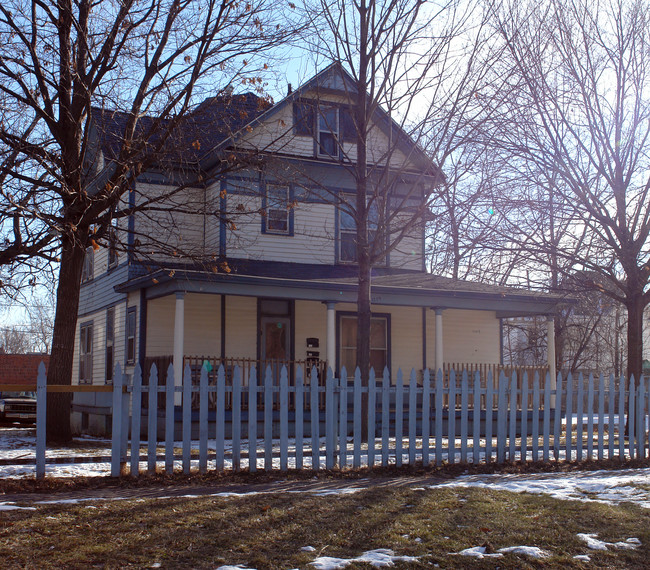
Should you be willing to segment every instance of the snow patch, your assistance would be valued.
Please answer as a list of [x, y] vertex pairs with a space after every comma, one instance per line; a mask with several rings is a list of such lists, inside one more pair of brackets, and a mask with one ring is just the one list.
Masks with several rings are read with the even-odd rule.
[[364, 552], [360, 557], [347, 559], [331, 557], [319, 557], [309, 564], [319, 570], [337, 570], [345, 567], [354, 562], [364, 562], [376, 567], [392, 567], [396, 561], [412, 562], [417, 561], [418, 557], [404, 556], [396, 556], [392, 550], [388, 549], [379, 549]]
[[620, 541], [613, 543], [603, 541], [598, 539], [596, 533], [578, 533], [577, 536], [586, 543], [587, 547], [593, 550], [606, 551], [610, 547], [618, 549], [636, 549], [640, 546], [641, 542], [638, 538], [629, 538], [624, 541]]
[[504, 555], [500, 553], [486, 553], [486, 546], [478, 546], [465, 549], [457, 553], [448, 553], [451, 555], [458, 555], [463, 556], [474, 557], [479, 559], [488, 558], [500, 558]]
[[19, 506], [14, 503], [10, 502], [3, 502], [1, 503], [0, 504], [0, 511], [19, 510], [36, 510], [36, 508], [34, 507], [29, 507]]
[[496, 552], [501, 553], [510, 553], [520, 555], [528, 556], [528, 557], [541, 559], [549, 557], [551, 554], [547, 551], [544, 550], [537, 547], [527, 546], [512, 546], [510, 547], [501, 548]]

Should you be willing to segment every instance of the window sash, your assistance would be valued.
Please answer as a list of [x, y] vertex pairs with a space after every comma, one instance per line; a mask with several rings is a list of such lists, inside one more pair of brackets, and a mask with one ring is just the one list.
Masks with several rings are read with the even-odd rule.
[[93, 340], [93, 324], [83, 324], [80, 328], [79, 359], [79, 383], [92, 383], [93, 360], [92, 356]]
[[85, 252], [83, 264], [82, 268], [82, 272], [81, 281], [85, 282], [93, 279], [94, 265], [94, 250], [92, 246], [89, 246]]
[[289, 203], [289, 186], [273, 184], [266, 184], [266, 221], [265, 228], [267, 232], [285, 234], [289, 233], [289, 218], [290, 214]]
[[334, 107], [325, 107], [320, 110], [318, 121], [318, 154], [328, 156], [338, 156], [339, 124], [339, 115], [338, 108]]
[[129, 309], [127, 313], [126, 328], [126, 359], [127, 363], [131, 364], [135, 362], [135, 347], [136, 325], [136, 315], [135, 310]]

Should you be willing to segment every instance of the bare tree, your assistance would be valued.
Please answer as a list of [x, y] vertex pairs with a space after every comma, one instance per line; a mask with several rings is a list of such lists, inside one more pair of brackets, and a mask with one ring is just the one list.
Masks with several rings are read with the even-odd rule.
[[[507, 77], [507, 85], [491, 137], [502, 154], [501, 186], [531, 187], [531, 182], [540, 182], [547, 199], [531, 200], [525, 218], [528, 222], [516, 235], [517, 244], [535, 261], [550, 267], [552, 286], [560, 274], [586, 276], [580, 287], [598, 290], [625, 306], [627, 313], [628, 376], [640, 376], [642, 364], [642, 313], [649, 301], [650, 253], [648, 237], [650, 230], [650, 78], [647, 55], [650, 48], [649, 8], [646, 3], [630, 0], [609, 0], [597, 3], [584, 0], [568, 3], [549, 0], [535, 5], [507, 4], [494, 18], [496, 30], [506, 50], [500, 66], [496, 71], [499, 77]], [[551, 220], [559, 224], [550, 231], [541, 231], [541, 219], [553, 209]]]
[[[165, 153], [175, 142], [175, 133], [184, 132], [193, 103], [206, 92], [221, 93], [236, 81], [255, 81], [267, 65], [264, 53], [284, 40], [291, 23], [275, 3], [263, 0], [242, 3], [232, 0], [207, 0], [199, 5], [189, 0], [126, 0], [118, 4], [96, 0], [28, 2], [24, 0], [8, 0], [0, 5], [0, 96], [4, 114], [0, 126], [0, 229], [4, 236], [0, 248], [0, 264], [21, 269], [39, 259], [59, 262], [57, 305], [48, 378], [49, 384], [70, 384], [80, 279], [86, 249], [107, 238], [114, 217], [133, 214], [126, 197], [136, 178], [153, 165], [187, 169], [189, 181], [203, 176], [191, 151], [185, 164], [177, 164]], [[48, 439], [69, 440], [69, 397], [52, 394], [48, 406]], [[100, 152], [99, 137], [111, 130], [113, 146]], [[188, 145], [198, 152], [198, 142], [189, 140]], [[159, 196], [149, 203], [154, 208]]]
[[[446, 189], [442, 166], [463, 144], [472, 131], [471, 124], [479, 121], [474, 113], [480, 109], [472, 96], [486, 74], [482, 65], [492, 55], [487, 49], [482, 18], [470, 21], [469, 13], [452, 1], [434, 5], [415, 0], [360, 1], [352, 4], [344, 2], [320, 2], [315, 9], [316, 39], [312, 46], [317, 59], [340, 63], [342, 72], [341, 85], [347, 90], [351, 106], [349, 140], [339, 140], [335, 153], [347, 167], [355, 186], [354, 194], [333, 196], [339, 207], [350, 218], [355, 234], [353, 258], [358, 265], [357, 330], [357, 365], [366, 379], [370, 364], [371, 268], [384, 265], [388, 254], [414, 233], [421, 232], [432, 215], [431, 208]], [[371, 142], [380, 131], [387, 140], [381, 148]], [[471, 22], [474, 34], [461, 37]], [[399, 154], [410, 147], [406, 157]]]

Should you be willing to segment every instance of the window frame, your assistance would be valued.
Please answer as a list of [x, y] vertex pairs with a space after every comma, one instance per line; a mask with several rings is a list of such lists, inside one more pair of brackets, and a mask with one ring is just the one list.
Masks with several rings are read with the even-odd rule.
[[[262, 217], [262, 233], [266, 234], [290, 236], [294, 236], [293, 217], [293, 212], [294, 208], [291, 205], [293, 201], [293, 194], [291, 185], [274, 182], [266, 182], [264, 188], [264, 193], [263, 197], [264, 201], [263, 206], [264, 215]], [[283, 216], [286, 221], [286, 229], [271, 227], [272, 216], [271, 212], [277, 213], [277, 221]], [[270, 197], [269, 188], [277, 188], [285, 190], [284, 206], [281, 205], [281, 199]], [[271, 203], [277, 200], [277, 204]]]
[[105, 348], [105, 384], [112, 384], [114, 376], [115, 339], [115, 307], [109, 307], [106, 312]]
[[[337, 232], [336, 239], [336, 259], [339, 264], [357, 264], [358, 262], [356, 251], [356, 221], [351, 213], [347, 211], [344, 203], [338, 203], [337, 210], [336, 228]], [[368, 241], [372, 242], [377, 239], [382, 239], [379, 229], [379, 213], [375, 208], [374, 213], [374, 220], [372, 210], [369, 214], [369, 218]], [[351, 236], [354, 247], [354, 257], [344, 256], [344, 244], [343, 235]], [[388, 266], [388, 255], [384, 255], [383, 262], [375, 262], [372, 266], [377, 266], [384, 267]], [[355, 227], [348, 227], [350, 224], [344, 224], [343, 216], [347, 216]], [[346, 199], [347, 204], [352, 203], [353, 195]]]
[[115, 268], [118, 264], [119, 260], [119, 256], [117, 250], [117, 229], [116, 224], [112, 223], [108, 231], [108, 257], [107, 266], [109, 270]]
[[[341, 153], [340, 144], [341, 140], [340, 133], [340, 119], [338, 106], [334, 105], [323, 105], [318, 108], [316, 123], [316, 139], [317, 157], [338, 158]], [[323, 141], [323, 137], [331, 137], [332, 151], [327, 150]], [[327, 120], [326, 113], [333, 112], [334, 126], [330, 124], [331, 119]]]
[[92, 280], [94, 277], [94, 250], [93, 246], [88, 246], [85, 250], [81, 276], [81, 283], [85, 283]]
[[125, 360], [126, 364], [135, 364], [136, 358], [137, 319], [136, 307], [128, 307], [127, 310], [125, 322]]
[[[343, 364], [343, 350], [357, 350], [356, 341], [356, 335], [354, 335], [354, 346], [343, 346], [343, 322], [347, 319], [353, 319], [358, 322], [358, 315], [356, 312], [344, 311], [337, 311], [336, 315], [337, 319], [336, 333], [337, 337], [336, 343], [337, 349], [336, 357], [337, 363], [337, 371], [340, 371]], [[371, 363], [373, 351], [381, 351], [385, 354], [384, 359], [386, 367], [391, 370], [391, 313], [377, 313], [373, 312], [371, 315], [371, 331], [372, 329], [372, 322], [382, 320], [385, 324], [384, 346], [373, 348], [371, 343]], [[374, 371], [379, 382], [383, 374], [383, 369]], [[356, 365], [350, 370], [346, 370], [349, 377], [353, 376]]]
[[79, 343], [79, 384], [93, 384], [93, 361], [94, 329], [94, 321], [88, 321], [80, 324]]

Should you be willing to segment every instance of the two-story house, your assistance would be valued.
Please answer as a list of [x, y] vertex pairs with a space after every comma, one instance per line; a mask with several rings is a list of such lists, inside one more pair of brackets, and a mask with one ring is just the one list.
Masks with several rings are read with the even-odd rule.
[[[258, 367], [285, 361], [292, 370], [310, 365], [354, 368], [356, 357], [356, 325], [357, 275], [354, 221], [348, 208], [357, 189], [352, 170], [357, 152], [350, 117], [356, 93], [348, 75], [334, 64], [272, 106], [251, 93], [210, 98], [199, 106], [189, 124], [202, 127], [199, 133], [183, 133], [174, 139], [178, 156], [187, 159], [140, 176], [129, 198], [132, 204], [145, 197], [164, 196], [157, 210], [134, 215], [118, 229], [129, 246], [119, 256], [110, 248], [90, 249], [83, 276], [77, 328], [73, 382], [100, 384], [111, 382], [116, 362], [130, 375], [136, 363], [165, 365], [189, 363], [197, 370], [205, 363], [212, 371], [221, 363], [242, 365], [246, 375], [253, 363]], [[369, 233], [385, 248], [372, 270], [372, 299], [371, 362], [375, 369], [439, 369], [445, 362], [499, 363], [501, 359], [500, 318], [521, 315], [554, 314], [559, 297], [442, 278], [425, 272], [424, 221], [412, 218], [442, 180], [436, 166], [382, 110], [377, 110], [368, 141], [368, 164], [379, 173], [391, 172], [391, 199], [377, 199]], [[76, 394], [72, 417], [76, 428], [102, 431], [109, 409], [96, 394]], [[119, 131], [120, 117], [116, 112], [98, 128], [102, 161], [110, 161], [115, 144], [110, 135]], [[192, 167], [206, 173], [182, 185]], [[388, 185], [372, 189], [376, 198], [386, 197]], [[381, 219], [389, 213], [394, 225], [382, 225]], [[240, 166], [230, 171], [223, 165], [233, 160]], [[392, 203], [404, 210], [393, 216]]]

